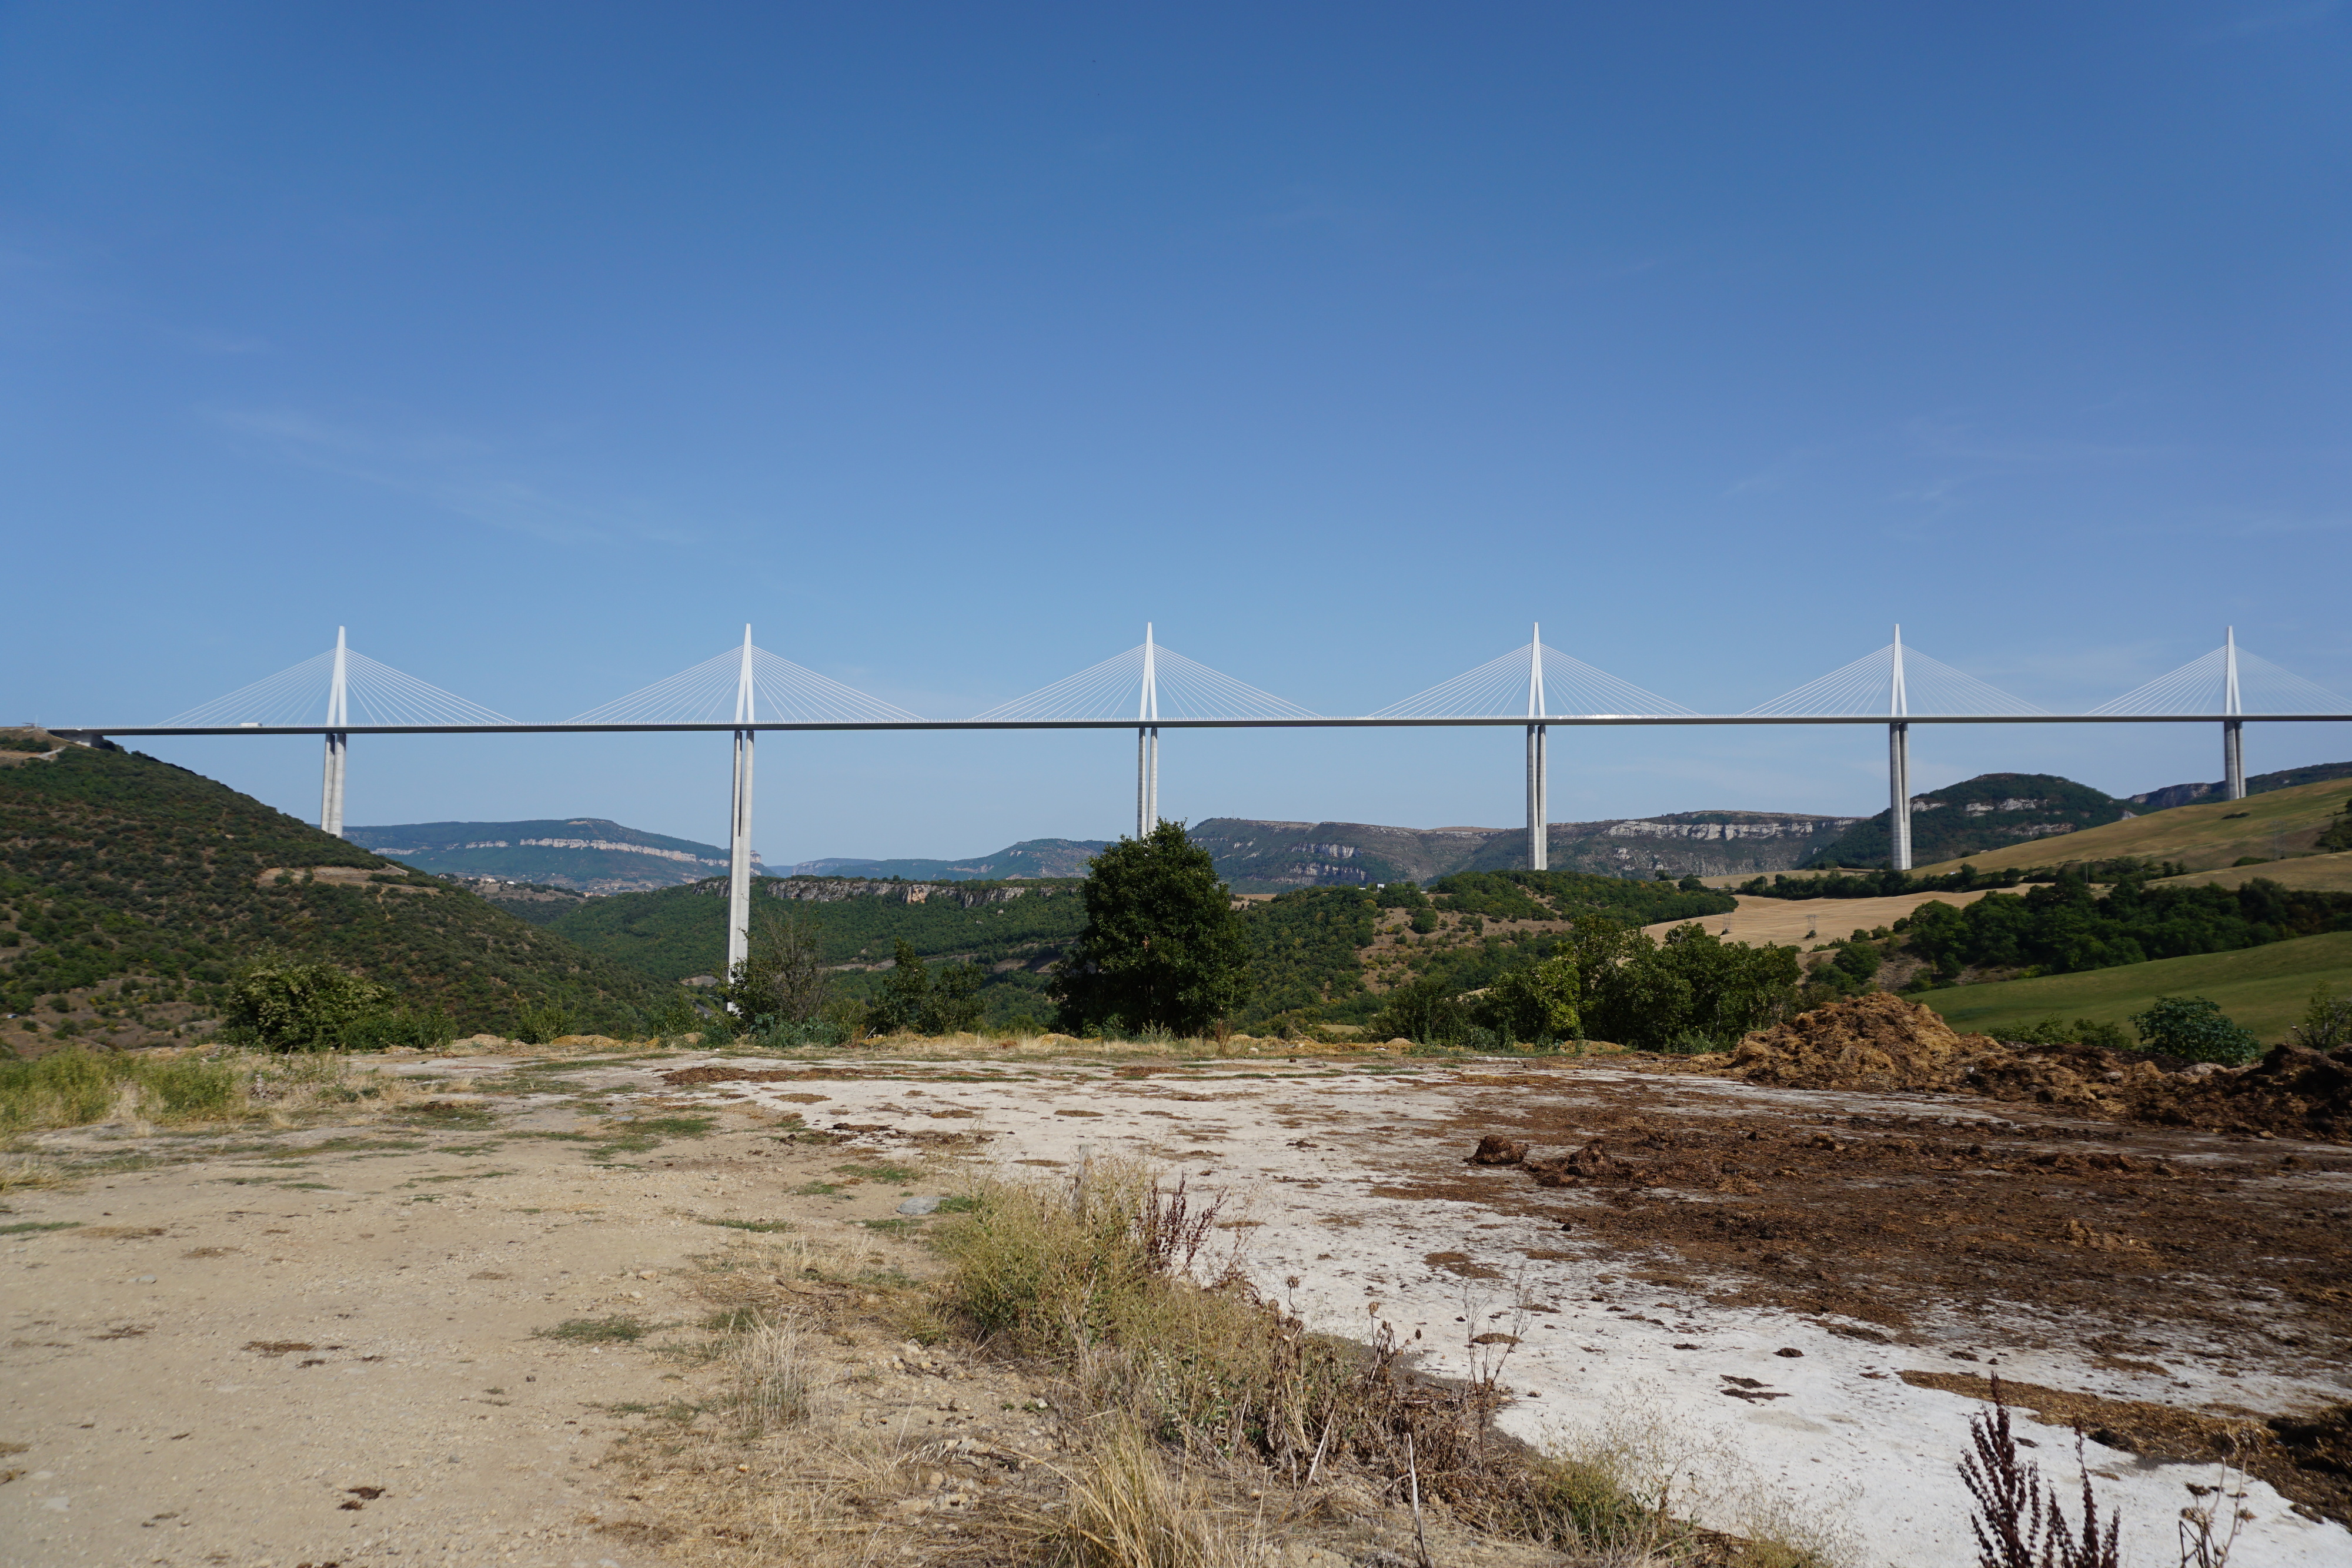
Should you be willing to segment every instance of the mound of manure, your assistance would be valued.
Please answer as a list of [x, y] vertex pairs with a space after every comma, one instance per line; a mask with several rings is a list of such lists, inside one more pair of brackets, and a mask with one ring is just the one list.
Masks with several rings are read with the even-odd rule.
[[2023, 1044], [1958, 1033], [1930, 1008], [1883, 992], [1826, 1005], [1747, 1037], [1731, 1058], [1729, 1072], [1750, 1082], [1806, 1089], [1968, 1092], [2002, 1102], [2033, 1103], [2067, 1113], [2122, 1121], [2352, 1143], [2352, 1047], [2323, 1051], [2283, 1044], [2252, 1065], [2232, 1069], [2078, 1044]]
[[1729, 1071], [1748, 1082], [1782, 1086], [1823, 1089], [1916, 1089], [1956, 1086], [1975, 1061], [2001, 1049], [1989, 1036], [1959, 1034], [1931, 1009], [1886, 992], [1877, 992], [1819, 1008], [1744, 1038], [1733, 1055]]

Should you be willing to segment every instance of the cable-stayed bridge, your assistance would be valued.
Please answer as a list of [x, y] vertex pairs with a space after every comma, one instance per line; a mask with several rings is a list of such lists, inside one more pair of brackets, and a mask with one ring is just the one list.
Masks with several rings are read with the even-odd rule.
[[1911, 868], [1907, 743], [1912, 724], [2200, 722], [2221, 727], [2226, 799], [2244, 797], [2242, 731], [2245, 723], [2352, 720], [2352, 702], [2237, 646], [2232, 627], [2219, 648], [2109, 701], [2078, 713], [2051, 713], [1905, 645], [1898, 625], [1888, 645], [1738, 714], [1695, 711], [1545, 644], [1538, 625], [1526, 644], [1380, 710], [1359, 716], [1321, 715], [1160, 645], [1149, 623], [1142, 643], [967, 719], [928, 719], [756, 646], [748, 625], [740, 646], [562, 722], [520, 722], [351, 649], [341, 627], [332, 649], [156, 725], [49, 727], [53, 733], [89, 739], [110, 736], [322, 735], [325, 743], [320, 827], [341, 833], [348, 739], [356, 734], [730, 731], [733, 737], [729, 964], [742, 958], [748, 939], [753, 746], [760, 730], [1136, 729], [1138, 743], [1137, 835], [1156, 824], [1160, 728], [1525, 727], [1528, 864], [1546, 866], [1549, 728], [1557, 726], [1885, 725], [1888, 735], [1892, 864]]

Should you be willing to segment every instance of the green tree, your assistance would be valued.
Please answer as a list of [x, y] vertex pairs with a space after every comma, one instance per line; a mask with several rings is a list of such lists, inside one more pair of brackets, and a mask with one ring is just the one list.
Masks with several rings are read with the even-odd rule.
[[2160, 997], [2146, 1010], [2128, 1020], [2139, 1035], [2142, 1050], [2200, 1061], [2235, 1065], [2254, 1061], [2263, 1053], [2258, 1038], [2228, 1018], [2215, 1002], [2201, 997]]
[[2313, 1051], [2335, 1051], [2352, 1044], [2352, 998], [2336, 998], [2330, 984], [2323, 983], [2315, 990], [2301, 1019], [2289, 1033], [2290, 1042]]
[[[1747, 1032], [1778, 1020], [1793, 1007], [1803, 972], [1795, 948], [1722, 942], [1695, 922], [1674, 928], [1660, 943], [1637, 931], [1593, 932], [1590, 949], [1578, 955], [1586, 983], [1583, 1027], [1592, 1035], [1641, 1049], [1675, 1051], [1727, 1047]], [[1622, 956], [1610, 963], [1610, 951]]]
[[1396, 986], [1387, 992], [1371, 1027], [1376, 1039], [1402, 1038], [1420, 1043], [1450, 1043], [1465, 1037], [1473, 1026], [1469, 1009], [1442, 977], [1424, 976]]
[[1180, 824], [1163, 821], [1142, 839], [1124, 839], [1094, 860], [1082, 891], [1087, 923], [1059, 967], [1052, 988], [1064, 1028], [1076, 1033], [1098, 1025], [1196, 1034], [1242, 1003], [1250, 979], [1247, 939], [1207, 851], [1192, 844]]
[[1509, 1041], [1552, 1042], [1576, 1038], [1580, 1026], [1580, 977], [1573, 957], [1561, 956], [1506, 972], [1488, 988], [1479, 1011], [1482, 1021]]
[[930, 975], [911, 945], [903, 938], [896, 940], [894, 967], [885, 976], [880, 991], [866, 1006], [866, 1026], [877, 1036], [919, 1029], [930, 990]]
[[930, 983], [918, 1015], [918, 1028], [923, 1034], [940, 1035], [977, 1030], [987, 1005], [978, 992], [985, 972], [974, 964], [945, 966], [930, 977]]
[[249, 967], [232, 984], [223, 1017], [231, 1032], [272, 1051], [330, 1050], [344, 1044], [346, 1036], [391, 1011], [392, 993], [384, 988], [324, 962], [302, 964], [266, 958]]
[[799, 1024], [818, 1017], [830, 995], [830, 977], [821, 962], [819, 935], [814, 923], [787, 911], [754, 922], [746, 957], [731, 968], [724, 998], [746, 1026], [765, 1019]]

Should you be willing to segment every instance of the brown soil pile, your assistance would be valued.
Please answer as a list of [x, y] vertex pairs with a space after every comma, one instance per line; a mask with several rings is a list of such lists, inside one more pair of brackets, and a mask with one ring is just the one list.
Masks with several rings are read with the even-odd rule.
[[1959, 1035], [1931, 1009], [1886, 992], [1874, 992], [1858, 998], [1829, 1004], [1745, 1038], [1733, 1054], [1730, 1071], [1749, 1082], [1781, 1086], [1822, 1089], [1921, 1089], [1956, 1086], [1974, 1061], [2001, 1049], [1990, 1037]]
[[1594, 1138], [1575, 1153], [1542, 1159], [1525, 1161], [1525, 1167], [1533, 1175], [1538, 1186], [1556, 1187], [1573, 1185], [1576, 1178], [1597, 1180], [1630, 1177], [1633, 1168], [1610, 1153], [1601, 1138]]
[[718, 1082], [794, 1081], [811, 1076], [807, 1071], [799, 1070], [761, 1071], [725, 1065], [709, 1065], [673, 1071], [659, 1075], [665, 1083], [682, 1086]]
[[2283, 1045], [2251, 1067], [2231, 1069], [2194, 1063], [2174, 1071], [2147, 1056], [2078, 1044], [2013, 1046], [1979, 1035], [1960, 1035], [1930, 1009], [1884, 992], [1824, 1006], [1744, 1039], [1730, 1061], [1730, 1072], [1751, 1082], [1810, 1089], [1967, 1091], [2004, 1102], [2028, 1103], [2078, 1115], [2239, 1133], [2352, 1142], [2352, 1048], [2326, 1052]]

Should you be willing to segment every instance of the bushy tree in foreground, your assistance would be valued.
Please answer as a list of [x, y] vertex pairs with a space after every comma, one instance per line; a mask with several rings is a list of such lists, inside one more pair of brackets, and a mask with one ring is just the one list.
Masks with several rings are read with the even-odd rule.
[[398, 1045], [427, 1049], [447, 1042], [455, 1029], [446, 1014], [414, 1012], [395, 1006], [392, 991], [326, 962], [302, 964], [267, 958], [247, 967], [231, 986], [224, 1013], [227, 1037], [274, 1051], [375, 1050]]
[[908, 941], [896, 941], [894, 967], [885, 976], [880, 993], [866, 1005], [864, 1026], [877, 1035], [910, 1031], [929, 1035], [955, 1033], [977, 1029], [984, 1010], [984, 1000], [977, 995], [983, 971], [972, 965], [942, 966], [937, 972], [928, 969]]
[[1564, 955], [1506, 972], [1487, 990], [1480, 1011], [1481, 1020], [1508, 1042], [1559, 1042], [1576, 1038], [1580, 1030], [1580, 977], [1573, 959]]
[[724, 998], [746, 1026], [764, 1020], [803, 1025], [819, 1015], [830, 995], [830, 979], [820, 960], [819, 936], [814, 923], [788, 911], [754, 921], [746, 956], [730, 970]]
[[1064, 1030], [1081, 1034], [1090, 1028], [1156, 1029], [1197, 1035], [1243, 1002], [1249, 981], [1248, 942], [1207, 851], [1192, 843], [1181, 824], [1163, 821], [1142, 839], [1124, 839], [1094, 860], [1082, 891], [1087, 915], [1086, 927], [1059, 967], [1052, 989]]

